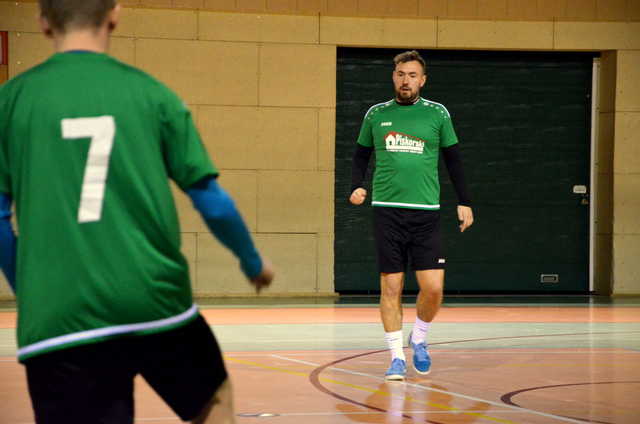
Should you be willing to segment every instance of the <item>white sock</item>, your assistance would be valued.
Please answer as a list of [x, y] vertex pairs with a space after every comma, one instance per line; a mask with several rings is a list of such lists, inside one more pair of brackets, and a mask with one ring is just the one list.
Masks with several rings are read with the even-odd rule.
[[392, 356], [392, 360], [398, 358], [402, 360], [406, 360], [403, 349], [403, 339], [402, 330], [391, 332], [385, 332], [385, 341], [386, 341]]
[[432, 323], [423, 321], [416, 316], [415, 323], [412, 332], [411, 340], [413, 344], [418, 344], [426, 341], [426, 335]]

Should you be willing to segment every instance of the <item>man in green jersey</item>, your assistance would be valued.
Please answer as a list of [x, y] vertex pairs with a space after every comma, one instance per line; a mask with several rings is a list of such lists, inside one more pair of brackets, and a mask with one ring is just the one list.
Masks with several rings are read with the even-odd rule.
[[413, 362], [415, 371], [422, 375], [429, 374], [431, 359], [427, 349], [426, 334], [440, 307], [443, 294], [445, 261], [440, 234], [438, 160], [441, 151], [459, 199], [458, 212], [461, 233], [473, 223], [473, 215], [462, 169], [457, 139], [449, 113], [443, 105], [420, 97], [420, 91], [427, 79], [425, 61], [416, 50], [398, 54], [394, 59], [393, 83], [395, 90], [395, 99], [372, 106], [366, 114], [361, 127], [353, 160], [351, 204], [361, 205], [368, 194], [362, 185], [371, 153], [375, 150], [375, 169], [373, 183], [374, 231], [381, 288], [380, 309], [386, 340], [392, 355], [391, 365], [385, 374], [387, 380], [404, 380], [406, 373], [406, 362], [403, 350], [401, 297], [404, 283], [404, 273], [408, 265], [415, 271], [420, 291], [417, 300], [417, 316], [409, 342], [414, 351]]
[[[118, 21], [119, 6], [112, 0], [40, 0], [42, 30], [52, 39], [57, 53], [40, 65], [20, 75], [0, 87], [0, 266], [16, 290], [18, 309], [18, 359], [26, 366], [29, 389], [37, 423], [133, 423], [133, 380], [140, 374], [184, 421], [234, 423], [230, 383], [217, 342], [193, 301], [187, 263], [180, 251], [180, 230], [169, 178], [191, 197], [214, 235], [239, 258], [242, 271], [257, 290], [271, 283], [274, 274], [269, 263], [262, 260], [230, 196], [215, 182], [218, 173], [203, 146], [188, 109], [172, 91], [147, 74], [105, 55], [111, 33]], [[18, 243], [8, 220], [15, 201], [20, 233]]]

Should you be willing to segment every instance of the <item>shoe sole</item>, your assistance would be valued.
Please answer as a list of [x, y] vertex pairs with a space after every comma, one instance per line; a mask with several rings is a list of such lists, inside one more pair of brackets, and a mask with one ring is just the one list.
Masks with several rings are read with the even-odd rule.
[[406, 376], [395, 374], [391, 375], [387, 375], [385, 376], [385, 380], [390, 381], [404, 381], [405, 377]]
[[431, 371], [430, 369], [424, 372], [421, 371], [416, 368], [415, 365], [413, 367], [416, 372], [417, 373], [424, 376], [424, 375], [428, 375]]

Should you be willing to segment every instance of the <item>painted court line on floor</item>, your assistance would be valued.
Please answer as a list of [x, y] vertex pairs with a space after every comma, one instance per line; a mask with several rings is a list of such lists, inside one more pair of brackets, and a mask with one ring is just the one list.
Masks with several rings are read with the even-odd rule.
[[[504, 340], [516, 341], [530, 339], [548, 338], [563, 337], [590, 338], [601, 335], [608, 336], [616, 334], [636, 334], [640, 335], [640, 331], [635, 330], [631, 331], [599, 331], [589, 332], [567, 333], [530, 334], [524, 335], [507, 335], [503, 336], [464, 340], [463, 343], [474, 342], [490, 342]], [[252, 339], [252, 344], [262, 345], [263, 344], [274, 344], [293, 343], [304, 344], [325, 342], [332, 343], [336, 341], [332, 336], [325, 338], [313, 338], [311, 341], [307, 338], [300, 338], [276, 339], [272, 338], [258, 339]], [[348, 341], [372, 341], [379, 344], [380, 338], [378, 335], [364, 338], [350, 337]], [[439, 341], [429, 344], [432, 348], [436, 345], [441, 346], [457, 344], [462, 342], [458, 340], [450, 341]], [[507, 349], [519, 349], [516, 347], [504, 347]], [[351, 349], [339, 349], [342, 350], [353, 350]]]
[[[417, 403], [445, 410], [450, 413], [459, 414], [465, 414], [491, 421], [508, 424], [517, 424], [516, 422], [506, 419], [491, 417], [483, 414], [471, 413], [465, 413], [460, 409], [447, 406], [431, 402], [427, 402], [420, 399], [415, 399], [409, 396], [400, 397], [388, 392], [381, 390], [354, 384], [325, 377], [318, 377], [319, 380], [363, 391], [370, 393], [383, 395], [392, 398], [403, 399], [406, 401]], [[232, 358], [228, 358], [231, 362], [235, 362], [241, 364], [275, 371], [293, 375], [311, 378], [313, 373], [307, 373], [298, 371], [294, 371], [282, 368], [264, 364]], [[404, 416], [398, 412], [388, 411], [390, 414]], [[357, 404], [366, 407], [372, 408], [373, 407], [358, 402]], [[523, 408], [513, 407], [510, 409], [523, 410]], [[379, 408], [373, 408], [379, 411], [383, 411]], [[297, 363], [302, 361], [293, 360]], [[374, 376], [369, 376], [375, 378]]]
[[[379, 380], [384, 380], [384, 378], [379, 377], [368, 374], [336, 367], [331, 367], [326, 369], [339, 371], [350, 374], [355, 375], [362, 376]], [[286, 357], [278, 355], [272, 354], [272, 357], [293, 362], [299, 363], [310, 366], [318, 367], [320, 364], [313, 363]]]
[[338, 412], [334, 411], [324, 412], [310, 412], [288, 413], [274, 413], [278, 416], [337, 416], [360, 415], [377, 415], [398, 414], [412, 413], [413, 414], [452, 414], [475, 413], [473, 414], [482, 413], [506, 413], [511, 414], [524, 413], [521, 411], [508, 411], [504, 410], [500, 411], [488, 410], [484, 411], [478, 410], [435, 411], [431, 410], [399, 410], [397, 411], [388, 412], [372, 411], [368, 411]]
[[[549, 348], [544, 351], [533, 351], [529, 350], [525, 351], [518, 350], [510, 351], [503, 351], [507, 349], [518, 349], [516, 348], [507, 348], [498, 350], [466, 351], [451, 349], [444, 350], [434, 347], [429, 350], [429, 354], [436, 355], [464, 354], [467, 355], [491, 355], [502, 354], [506, 355], [517, 354], [547, 354], [551, 355], [556, 354], [582, 354], [591, 355], [598, 354], [609, 355], [613, 353], [620, 354], [640, 354], [640, 351], [628, 349], [610, 349], [604, 348], [596, 350], [591, 350], [591, 348], [579, 348], [575, 351], [555, 351], [554, 348]], [[350, 351], [362, 351], [366, 349], [357, 348], [355, 349], [346, 349], [322, 352], [320, 351], [298, 352], [286, 353], [290, 357], [294, 357], [301, 356], [305, 357], [316, 356], [326, 356], [335, 353], [342, 353]], [[255, 351], [251, 352], [227, 352], [224, 354], [239, 357], [259, 357], [270, 356], [274, 355], [263, 351]], [[410, 347], [404, 347], [407, 351]]]
[[[166, 421], [171, 422], [182, 423], [183, 421], [179, 418], [176, 416], [172, 417], [168, 417], [146, 418], [135, 418], [134, 422], [139, 422], [160, 421]], [[28, 421], [24, 422], [19, 422], [13, 424], [38, 424], [34, 422], [36, 421]]]
[[[513, 406], [470, 396], [454, 392], [431, 388], [416, 383], [404, 382], [405, 385], [426, 391], [430, 391], [461, 398], [476, 402], [480, 402], [495, 406], [502, 408], [543, 416], [549, 418], [555, 419], [560, 421], [578, 424], [584, 424], [584, 421], [576, 420], [539, 411], [531, 410], [526, 408]], [[384, 378], [372, 375], [339, 368], [330, 367], [329, 369], [356, 375], [369, 377], [378, 381], [385, 381]], [[312, 366], [321, 366], [321, 364], [316, 364], [309, 362], [285, 357], [278, 354], [277, 359], [288, 360], [294, 362]], [[481, 417], [485, 419], [490, 417]]]

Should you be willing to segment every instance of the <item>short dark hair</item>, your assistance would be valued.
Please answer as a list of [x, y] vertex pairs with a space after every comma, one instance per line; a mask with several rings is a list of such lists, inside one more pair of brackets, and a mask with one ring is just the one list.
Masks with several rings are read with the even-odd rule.
[[51, 27], [54, 31], [64, 33], [73, 28], [98, 28], [104, 21], [107, 15], [116, 5], [116, 0], [39, 0], [41, 16], [46, 19]]
[[411, 51], [406, 51], [395, 56], [393, 60], [396, 67], [398, 64], [412, 61], [416, 61], [420, 63], [423, 69], [424, 74], [426, 75], [426, 63], [418, 51], [414, 50], [409, 50]]

